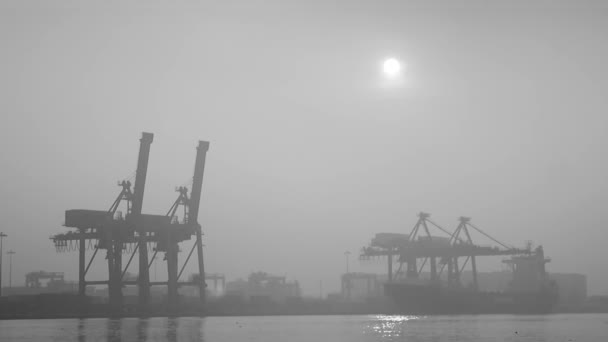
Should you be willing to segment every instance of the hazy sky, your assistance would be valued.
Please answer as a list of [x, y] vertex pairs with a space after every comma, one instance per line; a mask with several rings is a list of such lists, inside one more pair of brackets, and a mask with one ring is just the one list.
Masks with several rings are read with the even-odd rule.
[[[504, 4], [483, 1], [453, 2], [309, 1], [181, 2], [177, 1], [109, 2], [4, 0], [0, 8], [0, 161], [0, 212], [5, 250], [15, 249], [13, 284], [22, 284], [25, 273], [37, 270], [64, 271], [70, 279], [77, 279], [77, 254], [57, 254], [48, 236], [62, 231], [64, 209], [107, 209], [120, 190], [115, 183], [134, 172], [141, 131], [154, 132], [143, 212], [164, 214], [175, 198], [174, 188], [191, 179], [197, 140], [210, 140], [199, 221], [204, 225], [206, 268], [232, 279], [261, 270], [299, 280], [306, 294], [316, 294], [321, 279], [326, 292], [339, 290], [339, 274], [345, 270], [344, 250], [352, 250], [351, 269], [358, 271], [384, 271], [384, 263], [360, 264], [354, 257], [376, 232], [409, 232], [420, 210], [431, 212], [435, 221], [453, 230], [460, 215], [472, 216], [473, 222], [503, 241], [520, 246], [528, 240], [544, 245], [551, 271], [587, 273], [590, 293], [607, 293], [608, 189], [608, 135], [608, 5], [604, 2], [517, 1]], [[407, 64], [403, 85], [388, 87], [379, 70], [383, 59], [392, 55]], [[108, 269], [100, 257], [88, 279], [100, 279]], [[500, 270], [500, 260], [493, 260], [483, 270]], [[5, 254], [4, 282], [8, 281], [8, 261]], [[195, 262], [186, 273], [196, 272]]]

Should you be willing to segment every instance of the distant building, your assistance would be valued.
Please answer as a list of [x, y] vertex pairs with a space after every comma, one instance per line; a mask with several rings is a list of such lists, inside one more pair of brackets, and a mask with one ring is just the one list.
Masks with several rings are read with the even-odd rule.
[[[25, 281], [25, 286], [19, 286], [5, 287], [2, 289], [3, 295], [7, 296], [16, 295], [29, 295], [51, 293], [77, 293], [78, 289], [78, 284], [75, 282], [69, 282], [64, 280], [64, 274], [60, 272], [54, 272], [39, 271], [26, 274]], [[87, 290], [91, 290], [88, 287]]]
[[591, 312], [604, 312], [602, 313], [608, 312], [608, 295], [603, 295], [599, 296], [589, 296], [586, 301], [584, 307], [586, 311]]
[[376, 274], [364, 273], [356, 273], [352, 272], [341, 275], [341, 295], [344, 300], [351, 301], [363, 301], [369, 298], [383, 295], [383, 283]]
[[225, 295], [229, 297], [238, 297], [246, 301], [261, 302], [273, 302], [280, 303], [292, 298], [300, 298], [300, 289], [298, 281], [287, 282], [286, 277], [280, 276], [276, 276], [263, 272], [255, 272], [248, 277], [247, 281], [241, 279], [226, 283]]
[[[222, 296], [225, 292], [226, 282], [224, 274], [214, 273], [205, 273], [206, 293], [207, 297], [218, 297]], [[188, 281], [191, 285], [184, 285], [179, 287], [179, 294], [188, 297], [199, 297], [199, 288], [196, 284], [200, 281], [200, 277], [198, 273], [194, 273], [189, 276]]]
[[583, 305], [587, 299], [587, 280], [586, 276], [582, 274], [566, 273], [550, 273], [550, 278], [556, 281], [559, 293], [559, 305], [569, 307], [577, 307]]

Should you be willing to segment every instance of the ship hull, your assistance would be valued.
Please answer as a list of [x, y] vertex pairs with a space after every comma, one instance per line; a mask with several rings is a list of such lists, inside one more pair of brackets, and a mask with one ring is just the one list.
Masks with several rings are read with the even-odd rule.
[[400, 283], [386, 283], [385, 288], [385, 293], [395, 305], [398, 312], [402, 314], [542, 314], [551, 313], [557, 300], [556, 296], [547, 291], [540, 291], [536, 293], [507, 293], [475, 291], [468, 289], [447, 289], [439, 286], [425, 285], [416, 285]]

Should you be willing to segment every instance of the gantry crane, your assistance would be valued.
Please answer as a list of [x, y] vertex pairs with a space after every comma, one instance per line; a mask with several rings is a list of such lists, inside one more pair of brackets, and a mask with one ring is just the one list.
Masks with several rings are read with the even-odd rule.
[[[389, 282], [403, 275], [401, 270], [405, 263], [407, 271], [405, 273], [406, 278], [417, 278], [427, 263], [430, 263], [430, 282], [438, 282], [445, 267], [447, 267], [447, 282], [449, 287], [460, 287], [460, 275], [469, 261], [471, 261], [473, 276], [473, 287], [478, 288], [477, 279], [476, 257], [530, 254], [530, 249], [520, 249], [509, 246], [495, 239], [471, 223], [469, 217], [460, 217], [458, 227], [451, 233], [430, 219], [430, 214], [421, 212], [416, 223], [409, 235], [401, 234], [389, 234], [389, 238], [378, 241], [378, 235], [369, 246], [362, 248], [360, 258], [365, 259], [379, 256], [388, 258], [388, 276]], [[469, 227], [477, 231], [499, 245], [492, 247], [475, 245], [472, 240]], [[447, 237], [432, 236], [428, 226], [434, 227], [444, 233]], [[393, 260], [394, 256], [398, 256], [399, 268], [393, 273]], [[459, 266], [459, 258], [465, 258], [464, 262]], [[418, 259], [422, 261], [418, 267]], [[421, 229], [424, 234], [420, 234]]]
[[[168, 306], [175, 308], [177, 301], [178, 280], [195, 248], [198, 252], [199, 270], [200, 274], [204, 274], [204, 265], [202, 245], [202, 231], [198, 219], [203, 177], [206, 155], [209, 146], [208, 142], [200, 141], [198, 147], [191, 193], [189, 197], [186, 188], [178, 188], [179, 197], [166, 215], [141, 214], [150, 148], [153, 138], [152, 133], [143, 133], [140, 146], [134, 189], [131, 192], [131, 182], [123, 181], [119, 184], [122, 188], [120, 193], [108, 211], [82, 210], [67, 210], [65, 226], [77, 230], [51, 236], [58, 250], [79, 249], [79, 293], [84, 296], [86, 284], [108, 284], [110, 305], [118, 311], [122, 305], [122, 287], [126, 285], [138, 285], [140, 309], [145, 310], [149, 302], [150, 285], [168, 285]], [[86, 281], [85, 277], [99, 249], [107, 249], [108, 271], [108, 281]], [[165, 251], [168, 268], [168, 281], [151, 283], [149, 277], [149, 269], [158, 251]], [[177, 273], [177, 261], [178, 243], [190, 239], [196, 235], [196, 241], [181, 269]], [[136, 253], [139, 255], [139, 274], [136, 281], [123, 279]], [[205, 277], [199, 277], [196, 284], [200, 290], [201, 305], [205, 300]], [[174, 219], [177, 209], [180, 205], [184, 207], [185, 213], [183, 222], [179, 222]], [[89, 248], [95, 248], [92, 256], [85, 267], [87, 243]], [[131, 253], [126, 266], [122, 268], [122, 255], [125, 251]], [[122, 202], [126, 202], [126, 216], [120, 215], [117, 210]], [[149, 243], [155, 247], [152, 261], [148, 257]]]
[[[76, 242], [79, 253], [79, 294], [84, 297], [86, 284], [107, 284], [110, 304], [115, 309], [122, 307], [122, 278], [125, 272], [122, 268], [122, 255], [125, 244], [137, 244], [144, 253], [140, 253], [143, 259], [147, 258], [146, 246], [142, 247], [142, 243], [146, 238], [146, 234], [142, 234], [142, 219], [141, 211], [148, 165], [150, 146], [153, 140], [153, 133], [143, 133], [141, 139], [135, 179], [135, 186], [132, 192], [130, 181], [123, 181], [119, 183], [121, 191], [108, 211], [88, 210], [77, 209], [65, 211], [65, 226], [77, 230], [52, 236], [51, 238], [59, 250]], [[108, 266], [108, 280], [86, 282], [85, 277], [92, 263], [100, 249], [105, 249]], [[140, 293], [145, 297], [149, 289], [146, 285], [149, 280], [147, 272], [140, 270]], [[88, 263], [85, 266], [87, 242], [95, 241], [94, 251]], [[123, 201], [126, 202], [127, 211], [125, 216], [117, 214], [117, 210]]]

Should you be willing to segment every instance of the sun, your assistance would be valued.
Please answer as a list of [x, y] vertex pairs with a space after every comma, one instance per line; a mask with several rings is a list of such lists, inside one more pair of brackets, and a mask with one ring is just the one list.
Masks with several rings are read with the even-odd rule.
[[399, 75], [401, 71], [401, 65], [399, 61], [397, 59], [393, 58], [389, 58], [384, 61], [383, 66], [383, 71], [386, 76], [390, 78], [393, 78]]

